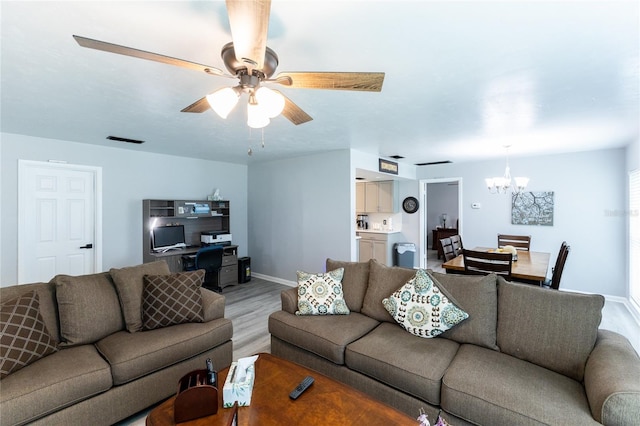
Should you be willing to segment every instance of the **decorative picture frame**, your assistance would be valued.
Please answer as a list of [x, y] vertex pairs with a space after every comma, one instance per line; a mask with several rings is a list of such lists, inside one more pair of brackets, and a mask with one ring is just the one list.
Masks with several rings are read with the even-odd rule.
[[530, 191], [528, 192], [522, 192], [512, 193], [512, 200], [511, 223], [515, 225], [552, 226], [554, 221], [554, 191], [544, 191], [536, 192]]

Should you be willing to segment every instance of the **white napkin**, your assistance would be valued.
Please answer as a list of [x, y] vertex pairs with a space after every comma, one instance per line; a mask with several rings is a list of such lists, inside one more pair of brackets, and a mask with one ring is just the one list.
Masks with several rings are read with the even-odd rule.
[[238, 359], [237, 364], [236, 370], [234, 376], [233, 383], [243, 383], [246, 379], [246, 373], [248, 368], [253, 365], [258, 358], [258, 355], [249, 357], [243, 358]]

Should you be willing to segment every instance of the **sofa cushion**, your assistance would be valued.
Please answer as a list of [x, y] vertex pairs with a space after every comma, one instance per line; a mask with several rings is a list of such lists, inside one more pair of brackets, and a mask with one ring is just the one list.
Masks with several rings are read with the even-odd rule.
[[233, 332], [231, 320], [222, 318], [202, 323], [185, 323], [148, 331], [133, 333], [122, 331], [111, 335], [97, 342], [96, 347], [111, 366], [114, 384], [119, 385], [132, 381], [138, 378], [193, 357], [231, 339]]
[[1, 383], [2, 389], [0, 393], [0, 411], [3, 424], [25, 424], [106, 391], [112, 387], [112, 380], [111, 373], [108, 363], [102, 358], [93, 345], [83, 345], [61, 349], [55, 353], [43, 358], [3, 379]]
[[348, 367], [434, 405], [440, 405], [440, 391], [442, 378], [459, 348], [459, 344], [453, 341], [444, 339], [423, 339], [408, 333], [396, 324], [382, 323], [377, 328], [358, 340], [347, 346], [345, 358]]
[[444, 332], [440, 337], [448, 338], [459, 343], [470, 343], [496, 350], [499, 349], [496, 343], [496, 336], [498, 304], [497, 299], [497, 276], [493, 274], [482, 276], [451, 274], [443, 274], [430, 271], [431, 276], [438, 281], [439, 285], [449, 293], [469, 315], [467, 319], [453, 328]]
[[388, 267], [372, 259], [369, 266], [369, 282], [365, 296], [361, 312], [366, 315], [379, 321], [391, 322], [395, 323], [395, 321], [382, 304], [382, 300], [400, 288], [410, 279], [415, 275], [415, 270], [397, 267]]
[[167, 275], [171, 273], [166, 262], [163, 260], [119, 269], [113, 268], [109, 271], [115, 284], [127, 329], [130, 333], [142, 330], [142, 297], [144, 285], [144, 275]]
[[448, 293], [440, 288], [439, 283], [429, 275], [425, 270], [419, 269], [414, 277], [387, 298], [383, 299], [382, 303], [398, 324], [410, 333], [419, 337], [430, 338], [437, 336], [468, 318], [468, 314], [458, 306], [456, 301], [452, 299]]
[[144, 275], [143, 306], [143, 330], [149, 330], [189, 322], [203, 322], [203, 313], [201, 287], [204, 280], [205, 271], [201, 269], [193, 271], [167, 275]]
[[298, 291], [298, 309], [295, 315], [345, 315], [350, 313], [343, 296], [342, 288], [343, 268], [339, 268], [325, 273], [309, 273], [301, 271], [297, 271]]
[[499, 276], [498, 281], [498, 312], [497, 343], [501, 351], [565, 375], [579, 381], [583, 379], [585, 365], [588, 357], [594, 347], [601, 318], [601, 312], [604, 305], [604, 297], [599, 295], [590, 295], [550, 290], [525, 284], [510, 283]]
[[589, 407], [584, 389], [579, 382], [544, 368], [499, 352], [476, 346], [466, 344], [461, 346], [443, 378], [441, 407], [447, 412], [476, 424], [513, 425], [586, 425], [597, 424], [590, 414]]
[[326, 259], [326, 270], [328, 271], [340, 268], [344, 268], [344, 274], [342, 283], [344, 298], [349, 309], [353, 312], [360, 312], [362, 308], [364, 297], [367, 289], [369, 278], [369, 261], [365, 262], [349, 262]]
[[363, 336], [375, 328], [380, 322], [361, 314], [353, 313], [347, 316], [298, 316], [282, 311], [277, 311], [270, 315], [268, 323], [269, 332], [273, 335], [284, 341], [320, 356], [340, 365], [344, 364], [344, 352], [347, 345]]
[[62, 339], [61, 346], [71, 346], [92, 343], [108, 335], [123, 329], [124, 323], [119, 301], [111, 276], [107, 272], [80, 276], [57, 275], [52, 280], [56, 287], [56, 297], [58, 305], [60, 324], [60, 331]]
[[38, 293], [33, 289], [17, 298], [2, 303], [0, 307], [0, 379], [4, 379], [8, 375], [58, 350], [56, 341], [51, 338], [40, 313]]

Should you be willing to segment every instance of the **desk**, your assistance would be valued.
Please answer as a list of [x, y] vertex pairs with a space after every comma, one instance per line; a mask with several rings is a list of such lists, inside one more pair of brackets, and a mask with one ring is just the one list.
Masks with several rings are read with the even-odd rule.
[[[518, 260], [512, 263], [512, 279], [517, 280], [541, 282], [545, 280], [548, 268], [551, 253], [527, 251], [518, 251]], [[447, 273], [464, 273], [464, 264], [463, 255], [460, 255], [442, 264], [442, 266]], [[479, 251], [486, 251], [492, 249], [487, 247], [477, 247], [472, 250]]]
[[[228, 245], [223, 247], [223, 254], [222, 267], [220, 271], [219, 282], [219, 286], [222, 288], [229, 285], [233, 285], [238, 284], [237, 245]], [[168, 263], [169, 268], [172, 273], [182, 272], [184, 270], [182, 257], [188, 255], [192, 255], [197, 253], [201, 246], [194, 246], [182, 249], [172, 250], [162, 253], [148, 253], [148, 260], [146, 257], [144, 262], [159, 260], [164, 260]]]

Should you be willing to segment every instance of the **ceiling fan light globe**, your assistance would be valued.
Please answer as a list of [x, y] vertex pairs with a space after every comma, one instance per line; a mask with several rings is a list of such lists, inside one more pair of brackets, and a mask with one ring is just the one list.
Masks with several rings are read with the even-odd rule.
[[261, 108], [259, 104], [250, 102], [247, 106], [247, 125], [252, 128], [256, 128], [257, 129], [265, 127], [270, 123], [270, 119], [265, 115], [263, 108]]
[[285, 101], [284, 97], [280, 94], [272, 90], [267, 87], [261, 87], [256, 90], [255, 94], [256, 100], [259, 105], [263, 110], [267, 117], [273, 118], [281, 114], [283, 110], [285, 105]]
[[206, 96], [207, 101], [211, 107], [221, 118], [226, 119], [229, 114], [237, 104], [239, 99], [239, 93], [229, 86], [218, 90], [213, 93]]

